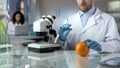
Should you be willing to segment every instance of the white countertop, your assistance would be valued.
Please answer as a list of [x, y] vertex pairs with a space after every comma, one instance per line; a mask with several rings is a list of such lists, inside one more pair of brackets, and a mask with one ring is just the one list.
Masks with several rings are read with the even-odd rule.
[[[94, 54], [92, 57], [92, 55], [85, 57], [81, 57], [76, 54], [75, 51], [57, 51], [46, 53], [39, 53], [29, 52], [27, 48], [28, 47], [23, 47], [21, 51], [21, 54], [19, 54], [16, 52], [17, 53], [13, 55], [13, 59], [11, 59], [9, 58], [10, 63], [8, 64], [11, 64], [12, 67], [7, 67], [10, 68], [106, 68], [101, 66], [100, 67], [99, 63], [105, 60], [109, 59], [113, 57], [120, 57], [120, 53], [102, 53], [96, 56]], [[3, 59], [6, 61], [6, 60], [8, 61], [7, 59]], [[0, 59], [2, 59], [1, 57]], [[11, 62], [12, 61], [14, 62]]]

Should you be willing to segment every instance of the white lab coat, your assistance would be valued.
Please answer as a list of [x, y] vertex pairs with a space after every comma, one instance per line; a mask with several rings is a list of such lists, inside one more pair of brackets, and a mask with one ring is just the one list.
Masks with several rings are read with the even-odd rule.
[[80, 17], [79, 13], [76, 14], [66, 19], [64, 23], [67, 23], [72, 25], [71, 27], [72, 29], [68, 36], [67, 35], [67, 39], [64, 44], [63, 48], [66, 49], [75, 49], [76, 42], [77, 43], [81, 41], [83, 41], [87, 39], [95, 40], [96, 41], [101, 45], [103, 53], [104, 52], [120, 52], [120, 37], [119, 35], [117, 26], [115, 21], [113, 17], [110, 15], [101, 11], [97, 8], [96, 12], [90, 17], [85, 27], [83, 29], [83, 27]]

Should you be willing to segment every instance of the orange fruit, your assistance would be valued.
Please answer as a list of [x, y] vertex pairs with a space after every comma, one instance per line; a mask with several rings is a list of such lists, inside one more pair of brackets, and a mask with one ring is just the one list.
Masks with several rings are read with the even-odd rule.
[[90, 47], [88, 47], [86, 42], [79, 42], [76, 46], [75, 50], [77, 54], [81, 56], [82, 57], [84, 57], [88, 55], [90, 49], [88, 48]]

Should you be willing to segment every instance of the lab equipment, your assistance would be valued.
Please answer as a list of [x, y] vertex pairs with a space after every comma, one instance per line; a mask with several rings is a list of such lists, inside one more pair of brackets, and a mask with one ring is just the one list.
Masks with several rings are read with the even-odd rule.
[[35, 21], [33, 24], [33, 31], [36, 32], [37, 37], [38, 36], [44, 36], [44, 38], [45, 36], [44, 41], [48, 42], [46, 41], [50, 41], [53, 37], [56, 37], [56, 32], [53, 28], [52, 30], [52, 25], [55, 19], [55, 16], [49, 16], [51, 15], [45, 16], [43, 15], [40, 20]]
[[46, 43], [32, 43], [28, 45], [29, 49], [29, 51], [32, 51], [40, 53], [50, 52], [55, 50], [59, 50], [60, 46], [59, 44]]
[[8, 35], [5, 22], [5, 17], [4, 19], [5, 15], [0, 15], [0, 44], [7, 44], [9, 42], [8, 37]]
[[0, 15], [0, 68], [11, 68], [12, 66], [13, 61], [12, 63], [13, 57], [12, 58], [13, 53], [13, 48], [12, 50], [13, 46], [12, 44], [9, 44], [8, 36], [6, 27], [5, 22], [5, 17], [4, 19], [5, 15]]
[[87, 46], [91, 48], [92, 49], [93, 49], [97, 51], [101, 51], [101, 45], [95, 41], [88, 39], [84, 41], [87, 42]]
[[60, 36], [59, 37], [61, 41], [65, 41], [69, 33], [72, 29], [70, 28], [71, 24], [64, 24], [60, 27], [59, 34]]
[[28, 34], [30, 36], [36, 36], [36, 34], [33, 30], [33, 27], [30, 27]]
[[53, 29], [52, 30], [52, 25], [55, 19], [55, 16], [49, 16], [51, 15], [45, 16], [43, 15], [40, 20], [35, 21], [33, 24], [33, 31], [37, 33], [35, 34], [38, 36], [43, 36], [44, 38], [43, 42], [38, 43], [34, 43], [28, 44], [28, 47], [29, 51], [40, 52], [40, 53], [43, 52], [47, 52], [57, 50], [61, 47], [59, 46], [61, 45], [54, 43], [56, 41], [52, 42], [52, 40], [55, 38], [55, 36], [57, 40], [58, 36], [56, 37], [56, 31]]
[[100, 65], [104, 67], [115, 68], [120, 68], [120, 57], [115, 57], [111, 58], [100, 63]]

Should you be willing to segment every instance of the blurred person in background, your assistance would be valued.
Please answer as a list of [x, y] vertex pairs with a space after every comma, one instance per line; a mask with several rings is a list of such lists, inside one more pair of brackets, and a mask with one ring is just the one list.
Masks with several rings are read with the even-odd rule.
[[19, 26], [27, 24], [25, 22], [25, 20], [24, 15], [19, 11], [17, 11], [13, 14], [12, 21], [8, 23], [8, 34], [10, 35], [14, 35], [15, 33], [15, 26]]

